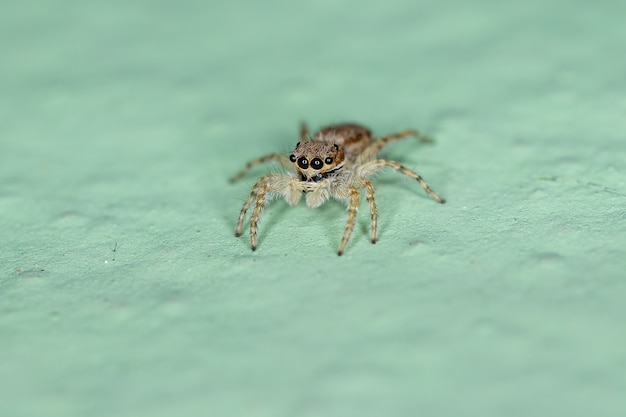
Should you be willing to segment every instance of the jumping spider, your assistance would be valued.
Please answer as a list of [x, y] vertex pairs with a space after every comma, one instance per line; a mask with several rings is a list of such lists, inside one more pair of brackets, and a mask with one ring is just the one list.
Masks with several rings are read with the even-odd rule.
[[291, 155], [270, 154], [248, 162], [243, 169], [230, 179], [233, 182], [243, 177], [253, 166], [271, 161], [277, 161], [285, 167], [287, 173], [270, 173], [260, 178], [254, 185], [248, 198], [243, 205], [238, 220], [235, 236], [241, 236], [247, 210], [254, 202], [254, 207], [250, 220], [250, 237], [252, 251], [257, 249], [257, 224], [267, 202], [273, 197], [283, 197], [290, 206], [295, 206], [304, 193], [307, 206], [314, 209], [332, 198], [347, 202], [348, 210], [346, 225], [337, 254], [342, 255], [354, 228], [360, 200], [360, 190], [364, 188], [371, 215], [371, 243], [377, 243], [377, 210], [374, 197], [374, 187], [368, 178], [382, 168], [389, 167], [417, 181], [428, 194], [439, 203], [445, 202], [418, 174], [395, 161], [377, 158], [378, 153], [390, 142], [412, 136], [423, 142], [430, 143], [431, 139], [415, 130], [407, 130], [385, 136], [377, 140], [367, 128], [356, 124], [341, 124], [324, 127], [312, 136], [309, 136], [307, 126], [303, 123], [300, 128], [300, 140]]

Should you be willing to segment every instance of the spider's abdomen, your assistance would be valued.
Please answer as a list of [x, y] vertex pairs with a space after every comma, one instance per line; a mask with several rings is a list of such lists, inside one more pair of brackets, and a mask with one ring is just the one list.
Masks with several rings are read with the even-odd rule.
[[312, 142], [319, 142], [336, 144], [342, 147], [347, 161], [351, 162], [355, 162], [359, 155], [371, 144], [376, 140], [370, 130], [363, 126], [356, 124], [347, 123], [328, 126], [321, 129], [312, 136]]

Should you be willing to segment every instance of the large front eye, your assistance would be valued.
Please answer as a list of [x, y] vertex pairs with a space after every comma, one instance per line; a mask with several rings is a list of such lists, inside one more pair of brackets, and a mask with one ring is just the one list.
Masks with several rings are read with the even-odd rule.
[[289, 158], [291, 162], [295, 163], [297, 158], [294, 154], [291, 154]]
[[309, 165], [309, 164], [308, 160], [304, 157], [301, 157], [298, 161], [298, 166], [303, 169], [307, 169]]
[[316, 170], [318, 170], [322, 168], [323, 167], [323, 163], [321, 159], [317, 158], [314, 158], [311, 162], [311, 167]]

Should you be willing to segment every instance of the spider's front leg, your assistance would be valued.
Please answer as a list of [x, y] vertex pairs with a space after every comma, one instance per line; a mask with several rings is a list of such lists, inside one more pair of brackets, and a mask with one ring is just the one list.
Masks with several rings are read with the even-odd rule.
[[269, 186], [266, 181], [259, 189], [256, 194], [256, 203], [251, 215], [250, 222], [250, 235], [251, 247], [252, 251], [255, 251], [257, 246], [257, 231], [258, 227], [257, 225], [260, 218], [267, 202], [267, 194]]
[[258, 223], [268, 201], [271, 195], [278, 195], [284, 197], [289, 205], [294, 206], [298, 203], [302, 195], [302, 188], [298, 186], [301, 183], [289, 175], [283, 174], [268, 174], [257, 181], [253, 187], [249, 197], [244, 204], [240, 213], [235, 235], [238, 237], [241, 235], [247, 211], [254, 201], [255, 204], [250, 219], [250, 233], [251, 249], [256, 251], [257, 243], [257, 237]]
[[264, 186], [267, 181], [273, 174], [267, 174], [259, 179], [253, 186], [249, 196], [244, 203], [240, 212], [236, 229], [235, 236], [237, 237], [241, 236], [244, 223], [247, 211], [252, 203], [257, 198], [259, 189]]
[[355, 224], [359, 205], [360, 201], [360, 193], [356, 187], [350, 187], [349, 192], [350, 193], [348, 203], [348, 211], [345, 229], [338, 251], [338, 255], [341, 256], [343, 253], [353, 231]]
[[371, 217], [371, 242], [374, 244], [377, 240], [377, 222], [378, 214], [374, 196], [374, 186], [370, 181], [364, 178], [358, 178], [350, 183], [339, 185], [333, 192], [334, 197], [343, 200], [347, 200], [348, 204], [348, 210], [346, 224], [344, 232], [337, 255], [341, 256], [345, 249], [355, 226], [357, 216], [358, 208], [360, 204], [360, 189], [365, 187], [365, 196], [369, 206]]

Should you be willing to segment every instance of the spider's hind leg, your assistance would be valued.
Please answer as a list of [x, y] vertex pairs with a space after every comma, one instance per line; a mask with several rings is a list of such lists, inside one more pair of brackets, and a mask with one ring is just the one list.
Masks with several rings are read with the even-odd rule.
[[306, 141], [310, 140], [309, 132], [308, 131], [308, 127], [306, 123], [307, 122], [301, 122], [300, 125], [299, 136], [301, 141]]
[[378, 140], [379, 142], [383, 142], [386, 144], [392, 141], [403, 139], [407, 137], [412, 136], [416, 138], [420, 141], [424, 143], [431, 143], [434, 141], [431, 137], [424, 134], [414, 129], [409, 129], [397, 133], [386, 135]]
[[366, 148], [360, 157], [360, 161], [364, 162], [375, 158], [389, 143], [407, 138], [412, 136], [424, 143], [432, 143], [434, 139], [414, 129], [406, 130], [384, 136], [374, 142]]

